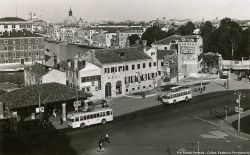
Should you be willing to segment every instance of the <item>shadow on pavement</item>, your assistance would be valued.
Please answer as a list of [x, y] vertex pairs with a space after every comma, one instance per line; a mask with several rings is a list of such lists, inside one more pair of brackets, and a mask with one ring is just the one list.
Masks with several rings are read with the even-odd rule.
[[71, 148], [69, 139], [63, 132], [56, 130], [55, 130], [53, 126], [47, 127], [49, 128], [44, 129], [39, 126], [38, 127], [37, 121], [25, 121], [22, 125], [18, 124], [18, 130], [16, 131], [6, 131], [0, 130], [1, 133], [0, 138], [0, 154], [3, 155], [65, 155], [73, 155], [77, 153]]

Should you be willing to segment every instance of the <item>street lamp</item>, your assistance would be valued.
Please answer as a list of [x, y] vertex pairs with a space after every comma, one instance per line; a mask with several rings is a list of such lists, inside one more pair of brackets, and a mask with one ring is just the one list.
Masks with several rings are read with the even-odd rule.
[[240, 132], [240, 114], [243, 113], [243, 108], [240, 107], [241, 102], [241, 98], [246, 96], [239, 91], [237, 91], [237, 92], [233, 94], [238, 95], [238, 98], [236, 99], [236, 103], [238, 103], [238, 107], [235, 107], [235, 111], [238, 112], [238, 132]]

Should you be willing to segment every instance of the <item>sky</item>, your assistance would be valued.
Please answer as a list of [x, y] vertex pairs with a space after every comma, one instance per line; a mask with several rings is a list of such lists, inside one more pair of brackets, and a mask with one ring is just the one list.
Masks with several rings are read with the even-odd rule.
[[16, 11], [18, 17], [26, 19], [28, 18], [28, 12], [30, 11], [37, 14], [42, 19], [49, 22], [62, 22], [68, 15], [69, 6], [71, 6], [74, 15], [77, 19], [82, 18], [87, 21], [100, 21], [104, 20], [121, 21], [128, 20], [143, 21], [147, 21], [159, 18], [166, 17], [166, 19], [185, 19], [187, 18], [195, 20], [203, 20], [201, 19], [210, 20], [219, 17], [220, 20], [224, 17], [228, 17], [236, 19], [250, 19], [250, 0], [0, 0], [0, 18], [5, 17], [16, 16]]

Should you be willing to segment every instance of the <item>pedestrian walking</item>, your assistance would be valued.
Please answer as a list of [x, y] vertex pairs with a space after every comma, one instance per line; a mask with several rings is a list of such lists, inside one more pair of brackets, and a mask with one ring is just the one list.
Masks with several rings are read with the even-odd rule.
[[206, 88], [204, 84], [203, 89], [204, 92]]
[[109, 135], [107, 133], [105, 136], [105, 142], [111, 143], [110, 142]]
[[61, 115], [60, 120], [60, 125], [62, 125], [63, 121], [63, 117]]
[[102, 142], [99, 142], [99, 150], [102, 150]]

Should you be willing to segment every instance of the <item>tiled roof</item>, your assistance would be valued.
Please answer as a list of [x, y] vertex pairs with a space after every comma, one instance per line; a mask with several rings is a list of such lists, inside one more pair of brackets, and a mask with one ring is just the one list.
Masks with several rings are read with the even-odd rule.
[[7, 17], [3, 18], [0, 18], [0, 21], [27, 21], [23, 19], [21, 19], [23, 18], [13, 17]]
[[3, 35], [0, 35], [0, 38], [6, 38], [21, 37], [42, 37], [42, 36], [35, 33], [33, 33], [29, 31], [14, 31], [10, 32], [4, 32]]
[[[33, 85], [15, 90], [11, 92], [0, 95], [0, 101], [5, 104], [5, 105], [11, 109], [13, 109], [31, 106], [35, 106], [39, 105], [39, 93], [40, 95], [41, 103], [44, 104], [51, 104], [51, 103], [67, 101], [74, 100], [76, 99], [76, 89], [62, 84], [56, 83], [46, 83], [38, 85]], [[78, 90], [78, 98], [81, 99], [85, 99], [92, 96], [91, 94], [85, 93], [82, 91]]]
[[[71, 62], [71, 69], [74, 70], [74, 64], [75, 66], [74, 61], [74, 59], [66, 59], [68, 60], [64, 60], [60, 62], [60, 66], [66, 68], [68, 68], [68, 62]], [[78, 69], [80, 70], [85, 67], [86, 63], [87, 62], [81, 61], [79, 59], [78, 64]]]
[[97, 59], [103, 64], [108, 63], [112, 63], [127, 62], [140, 60], [151, 59], [151, 57], [149, 56], [144, 52], [142, 47], [132, 47], [128, 48], [128, 47], [126, 48], [112, 49], [96, 50], [95, 53]]
[[44, 65], [39, 63], [36, 63], [28, 67], [25, 67], [25, 70], [29, 71], [37, 75], [42, 76], [48, 73], [49, 71], [49, 67], [48, 67]]
[[168, 37], [153, 43], [152, 44], [160, 45], [164, 44], [165, 45], [169, 45], [171, 42], [172, 41], [181, 39], [183, 36], [177, 35], [173, 35], [169, 37]]
[[157, 50], [157, 59], [162, 59], [165, 58], [163, 57], [167, 55], [171, 55], [175, 54], [175, 51], [171, 50]]
[[153, 43], [151, 44], [160, 45], [168, 45], [173, 41], [177, 40], [179, 41], [182, 39], [180, 38], [191, 39], [197, 39], [198, 36], [196, 35], [188, 35], [184, 36], [178, 35], [173, 35], [169, 37], [168, 37]]

